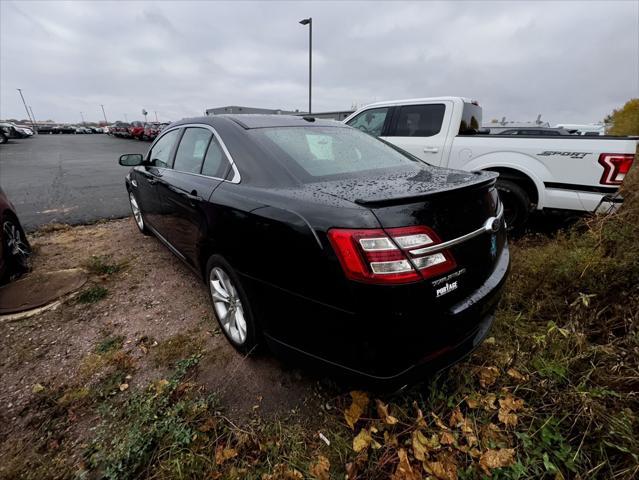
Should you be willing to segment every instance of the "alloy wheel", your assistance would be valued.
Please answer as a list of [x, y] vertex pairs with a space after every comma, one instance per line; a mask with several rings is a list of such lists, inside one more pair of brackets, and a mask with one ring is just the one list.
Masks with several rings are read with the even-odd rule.
[[130, 192], [129, 195], [130, 202], [133, 214], [138, 227], [142, 232], [144, 229], [144, 222], [141, 211], [138, 204], [136, 199], [132, 192]]
[[227, 273], [219, 267], [214, 267], [211, 271], [209, 281], [211, 293], [216, 314], [227, 336], [238, 346], [244, 344], [247, 338], [247, 324], [245, 316], [245, 312], [237, 290]]
[[23, 263], [25, 263], [31, 252], [31, 250], [28, 244], [24, 238], [19, 227], [15, 223], [10, 220], [8, 220], [3, 223], [3, 231], [6, 249], [12, 257]]

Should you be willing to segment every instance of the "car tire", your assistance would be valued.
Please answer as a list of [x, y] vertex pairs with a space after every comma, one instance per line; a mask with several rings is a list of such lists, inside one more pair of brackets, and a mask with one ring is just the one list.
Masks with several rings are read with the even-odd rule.
[[500, 198], [504, 206], [504, 217], [506, 221], [508, 231], [513, 232], [522, 232], [529, 218], [531, 207], [531, 202], [527, 191], [514, 181], [503, 179], [498, 179], [496, 183], [496, 189], [498, 190]]
[[32, 249], [22, 228], [16, 218], [12, 215], [4, 215], [0, 220], [0, 227], [2, 230], [2, 242], [3, 240], [2, 250], [6, 256], [6, 265], [7, 267], [5, 275], [11, 280], [30, 270], [30, 258], [32, 253]]
[[209, 258], [206, 268], [206, 277], [207, 285], [214, 312], [220, 327], [230, 344], [239, 352], [246, 355], [253, 353], [258, 347], [260, 335], [259, 329], [252, 311], [251, 305], [244, 289], [236, 272], [224, 258], [219, 255], [214, 255]]
[[2, 132], [0, 132], [0, 144], [6, 144], [8, 141], [8, 139], [6, 135]]
[[137, 226], [141, 233], [145, 235], [149, 235], [151, 233], [147, 227], [144, 219], [144, 215], [137, 199], [133, 192], [129, 190], [129, 201], [134, 220]]

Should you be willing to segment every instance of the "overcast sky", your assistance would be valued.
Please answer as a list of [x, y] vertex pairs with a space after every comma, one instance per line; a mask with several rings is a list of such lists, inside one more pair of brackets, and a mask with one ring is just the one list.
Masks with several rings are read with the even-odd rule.
[[109, 121], [141, 119], [141, 108], [158, 112], [161, 121], [202, 114], [205, 108], [234, 105], [303, 110], [307, 107], [308, 69], [308, 28], [297, 23], [302, 18], [313, 16], [313, 111], [339, 110], [376, 101], [414, 97], [457, 95], [477, 99], [484, 108], [484, 121], [504, 116], [514, 120], [534, 120], [539, 112], [548, 122], [595, 122], [632, 97], [639, 97], [639, 1], [495, 2], [172, 2], [16, 2], [0, 0], [0, 118], [25, 118], [25, 112], [16, 88], [21, 88], [37, 119], [53, 119], [63, 122], [80, 122], [80, 110], [89, 122], [103, 119], [99, 104], [104, 104]]

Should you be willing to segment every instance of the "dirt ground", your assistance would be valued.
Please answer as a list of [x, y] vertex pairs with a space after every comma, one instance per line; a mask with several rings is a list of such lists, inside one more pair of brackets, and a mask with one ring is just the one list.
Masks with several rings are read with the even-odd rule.
[[[114, 394], [127, 395], [165, 376], [174, 362], [194, 353], [202, 353], [196, 381], [218, 397], [230, 418], [241, 423], [259, 411], [262, 416], [288, 415], [315, 401], [315, 381], [303, 373], [284, 365], [266, 353], [245, 359], [230, 346], [221, 332], [213, 313], [205, 284], [153, 237], [140, 234], [131, 218], [87, 226], [65, 227], [35, 234], [30, 238], [35, 252], [33, 264], [34, 272], [83, 267], [89, 271], [89, 281], [76, 297], [69, 299], [56, 309], [26, 319], [1, 322], [0, 356], [0, 423], [2, 428], [0, 453], [18, 437], [26, 436], [36, 420], [42, 391], [67, 392], [104, 380], [105, 373], [98, 352], [110, 350], [110, 344], [116, 344], [129, 373]], [[77, 425], [91, 425], [91, 419], [77, 418]]]

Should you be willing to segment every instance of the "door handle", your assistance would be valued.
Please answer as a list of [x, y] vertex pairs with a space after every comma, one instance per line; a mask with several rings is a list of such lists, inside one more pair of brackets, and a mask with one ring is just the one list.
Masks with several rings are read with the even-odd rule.
[[438, 153], [439, 149], [438, 147], [426, 147], [423, 149], [424, 153]]
[[191, 205], [191, 206], [195, 206], [196, 203], [202, 201], [202, 198], [198, 195], [196, 190], [194, 190], [190, 193], [186, 193], [184, 194], [187, 199]]

